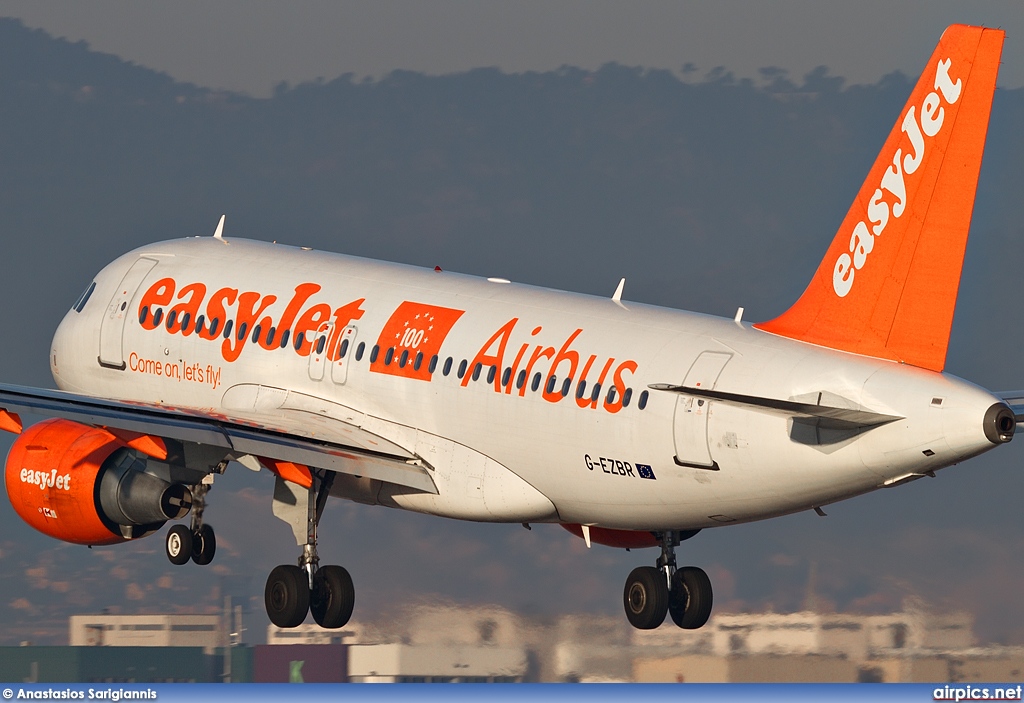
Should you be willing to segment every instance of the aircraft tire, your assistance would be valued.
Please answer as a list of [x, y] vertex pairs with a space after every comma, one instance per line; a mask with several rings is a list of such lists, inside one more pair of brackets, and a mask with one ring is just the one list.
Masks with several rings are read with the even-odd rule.
[[663, 623], [668, 609], [669, 593], [663, 573], [654, 567], [645, 566], [634, 569], [626, 580], [623, 595], [623, 602], [627, 618], [633, 627], [639, 629], [655, 629]]
[[268, 578], [265, 589], [265, 605], [268, 616], [272, 623], [283, 628], [293, 628], [301, 624], [309, 610], [310, 592], [306, 572], [296, 565], [281, 565], [274, 568]]
[[176, 565], [182, 565], [188, 562], [191, 557], [193, 548], [193, 538], [192, 533], [186, 525], [179, 524], [175, 524], [167, 531], [165, 542], [165, 552], [170, 562]]
[[203, 524], [193, 535], [191, 559], [198, 565], [206, 565], [212, 562], [216, 551], [216, 540], [213, 528], [209, 525]]
[[350, 574], [342, 566], [328, 565], [319, 569], [314, 577], [312, 590], [310, 596], [310, 611], [315, 621], [324, 628], [333, 629], [342, 627], [349, 621], [354, 607], [355, 595], [354, 587]]
[[713, 603], [713, 590], [709, 577], [702, 569], [695, 567], [684, 567], [677, 570], [674, 574], [668, 609], [673, 622], [682, 629], [698, 629], [704, 626], [710, 617]]

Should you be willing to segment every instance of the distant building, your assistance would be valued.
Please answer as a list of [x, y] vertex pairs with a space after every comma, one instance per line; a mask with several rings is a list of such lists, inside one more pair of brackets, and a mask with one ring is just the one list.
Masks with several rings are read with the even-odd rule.
[[369, 683], [422, 682], [426, 683], [453, 682], [468, 683], [519, 682], [523, 680], [528, 668], [526, 650], [522, 647], [451, 645], [450, 646], [393, 644], [355, 645], [348, 648], [349, 657], [348, 670], [350, 681]]
[[[354, 622], [334, 631], [308, 623], [294, 629], [267, 628], [267, 645], [239, 647], [240, 615], [229, 633], [222, 625], [223, 619], [214, 615], [84, 615], [71, 617], [69, 630], [72, 647], [51, 649], [27, 647], [10, 654], [12, 679], [53, 680], [61, 656], [75, 662], [95, 661], [96, 670], [79, 666], [80, 676], [143, 677], [147, 680], [208, 680], [304, 682], [511, 682], [515, 681], [758, 682], [931, 682], [1024, 681], [1024, 647], [977, 647], [970, 614], [935, 614], [911, 603], [903, 611], [880, 616], [807, 611], [794, 613], [719, 613], [701, 630], [680, 630], [669, 621], [654, 631], [634, 631], [620, 616], [577, 614], [546, 618], [522, 616], [499, 606], [409, 605], [389, 614], [387, 620]], [[169, 647], [166, 664], [134, 655], [124, 664], [103, 657], [99, 647], [127, 653], [127, 647]], [[186, 644], [203, 656], [190, 660]]]
[[973, 619], [968, 613], [933, 614], [917, 609], [909, 609], [903, 612], [886, 615], [861, 615], [817, 612], [717, 614], [701, 630], [686, 630], [665, 626], [652, 631], [633, 630], [633, 644], [641, 649], [666, 648], [689, 653], [722, 656], [815, 654], [857, 660], [906, 652], [961, 650], [974, 646]]
[[92, 614], [71, 616], [69, 620], [69, 641], [71, 646], [168, 647], [201, 647], [208, 653], [219, 647], [223, 647], [227, 641], [226, 633], [222, 627], [221, 617], [216, 615], [170, 615], [164, 614], [134, 615]]
[[346, 644], [358, 643], [363, 641], [363, 627], [357, 623], [350, 622], [345, 627], [338, 629], [325, 629], [314, 623], [304, 623], [295, 628], [281, 628], [271, 624], [267, 627], [267, 645], [313, 645]]

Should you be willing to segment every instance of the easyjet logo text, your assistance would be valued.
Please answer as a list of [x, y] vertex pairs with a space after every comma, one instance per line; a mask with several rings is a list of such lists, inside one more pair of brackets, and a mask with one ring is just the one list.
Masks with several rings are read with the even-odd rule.
[[962, 91], [962, 80], [953, 81], [949, 74], [952, 62], [949, 58], [938, 61], [932, 90], [922, 99], [919, 113], [916, 105], [910, 107], [902, 122], [901, 129], [909, 141], [909, 150], [905, 155], [902, 147], [894, 153], [891, 165], [885, 171], [867, 206], [867, 222], [859, 221], [854, 228], [849, 243], [849, 251], [841, 254], [836, 260], [833, 273], [833, 288], [838, 297], [845, 297], [852, 289], [857, 271], [864, 267], [873, 249], [876, 238], [882, 235], [891, 218], [899, 218], [904, 214], [907, 204], [907, 177], [917, 172], [933, 139], [943, 127], [945, 120], [945, 105], [952, 106], [958, 101]]
[[53, 468], [50, 472], [36, 471], [24, 468], [20, 471], [20, 479], [23, 483], [37, 486], [42, 490], [53, 488], [68, 491], [70, 490], [70, 474], [58, 475], [57, 470]]
[[175, 279], [163, 278], [150, 286], [140, 301], [138, 312], [140, 325], [148, 331], [162, 326], [167, 332], [187, 337], [194, 334], [203, 339], [219, 343], [222, 357], [228, 362], [234, 362], [248, 343], [269, 350], [290, 348], [298, 355], [308, 357], [316, 344], [318, 354], [324, 353], [331, 362], [339, 358], [339, 340], [346, 326], [362, 317], [364, 311], [361, 306], [365, 299], [361, 298], [337, 307], [312, 299], [321, 289], [320, 285], [307, 282], [296, 286], [290, 300], [282, 308], [277, 296], [225, 287], [209, 293], [206, 284], [196, 282], [178, 288]]

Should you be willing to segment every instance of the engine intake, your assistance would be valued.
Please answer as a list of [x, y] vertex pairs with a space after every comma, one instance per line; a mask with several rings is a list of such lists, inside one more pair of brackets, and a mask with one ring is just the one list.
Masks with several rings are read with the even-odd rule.
[[191, 509], [192, 497], [188, 486], [168, 482], [147, 472], [147, 459], [104, 430], [61, 419], [50, 419], [30, 427], [16, 439], [7, 458], [5, 480], [9, 499], [20, 517], [40, 532], [64, 541], [88, 545], [112, 544], [153, 531], [168, 520], [183, 517]]

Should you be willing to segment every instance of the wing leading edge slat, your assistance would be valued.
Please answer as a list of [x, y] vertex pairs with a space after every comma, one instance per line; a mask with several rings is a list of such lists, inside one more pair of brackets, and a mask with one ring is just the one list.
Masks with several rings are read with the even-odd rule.
[[427, 470], [405, 458], [367, 449], [300, 437], [248, 424], [218, 413], [98, 398], [60, 391], [0, 384], [0, 408], [10, 412], [59, 417], [94, 426], [108, 426], [182, 441], [221, 447], [239, 455], [266, 456], [342, 473], [371, 478], [435, 494], [437, 490]]

